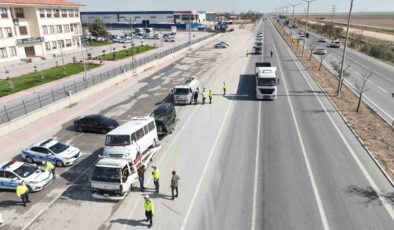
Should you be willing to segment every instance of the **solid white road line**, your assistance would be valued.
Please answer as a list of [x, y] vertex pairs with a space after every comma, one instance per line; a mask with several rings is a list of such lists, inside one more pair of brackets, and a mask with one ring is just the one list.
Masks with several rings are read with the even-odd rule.
[[260, 143], [260, 135], [261, 115], [261, 102], [259, 102], [258, 119], [258, 124], [256, 144], [256, 149], [255, 168], [254, 186], [253, 195], [253, 202], [252, 221], [251, 230], [255, 230], [256, 228], [256, 216], [257, 204], [258, 184], [259, 161], [260, 149], [259, 150]]
[[224, 118], [218, 133], [215, 140], [214, 144], [208, 157], [207, 161], [200, 177], [200, 179], [198, 183], [188, 209], [185, 216], [184, 220], [180, 229], [185, 230], [186, 229], [186, 225], [192, 209], [195, 201], [197, 197], [203, 180], [207, 171], [209, 164], [210, 166], [212, 156], [215, 151], [217, 145], [223, 131], [230, 109], [231, 108], [234, 101], [234, 96], [232, 96], [230, 104], [227, 108]]
[[[304, 158], [306, 166], [309, 176], [318, 208], [324, 230], [330, 230], [326, 215], [319, 192], [315, 179], [311, 165], [305, 148], [304, 143], [297, 120], [293, 107], [290, 97], [287, 97], [290, 107], [291, 112], [294, 122], [298, 137]], [[275, 42], [273, 42], [273, 47], [275, 51], [275, 54], [280, 70], [284, 84], [285, 89], [287, 93], [289, 92], [287, 86], [286, 81], [284, 76], [284, 72], [282, 66], [278, 57], [279, 56], [275, 44]]]
[[382, 87], [377, 85], [378, 89], [379, 89], [384, 92], [387, 93], [389, 92], [383, 88]]
[[[378, 194], [381, 194], [382, 192], [375, 182], [372, 178], [367, 170], [360, 160], [347, 140], [344, 135], [335, 122], [330, 113], [326, 112], [325, 114], [326, 114], [341, 138], [357, 164], [370, 185]], [[292, 60], [296, 63], [299, 70], [302, 74], [307, 83], [312, 90], [314, 89], [313, 88], [310, 82], [306, 76], [305, 75], [303, 69], [300, 65], [299, 61], [295, 56], [287, 45], [282, 39], [280, 39], [281, 41], [292, 58]], [[378, 198], [382, 203], [388, 213], [392, 219], [393, 221], [394, 219], [394, 211], [391, 205], [389, 204], [383, 199], [379, 196]], [[318, 96], [314, 94], [316, 98], [319, 102], [322, 107], [325, 111], [329, 111]]]

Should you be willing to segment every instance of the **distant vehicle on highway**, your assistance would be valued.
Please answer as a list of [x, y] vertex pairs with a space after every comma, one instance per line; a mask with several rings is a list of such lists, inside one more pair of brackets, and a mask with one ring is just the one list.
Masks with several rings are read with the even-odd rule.
[[80, 132], [88, 131], [93, 132], [97, 132], [105, 134], [106, 133], [110, 131], [119, 126], [119, 124], [116, 120], [108, 118], [102, 115], [94, 114], [93, 115], [83, 116], [85, 117], [77, 118], [74, 122], [74, 129]]
[[81, 158], [81, 154], [79, 149], [75, 147], [65, 144], [54, 139], [49, 139], [38, 142], [30, 148], [22, 150], [22, 158], [26, 160], [27, 162], [31, 164], [35, 162], [40, 162], [47, 161], [53, 163], [58, 167], [62, 167], [71, 165], [77, 163]]
[[231, 46], [230, 45], [230, 44], [222, 41], [217, 44], [222, 44], [226, 46], [227, 47]]
[[340, 48], [340, 41], [336, 40], [334, 41], [332, 41], [329, 46], [329, 47], [336, 48]]
[[223, 48], [227, 48], [227, 46], [223, 44], [219, 43], [217, 44], [216, 45], [215, 43], [214, 48], [219, 48], [219, 49]]
[[258, 55], [262, 54], [262, 47], [260, 46], [255, 46], [253, 47], [254, 49], [254, 54]]
[[174, 130], [175, 126], [176, 118], [176, 111], [174, 105], [171, 103], [163, 103], [161, 104], [155, 108], [152, 114], [155, 120], [158, 135], [166, 135], [170, 133]]
[[35, 165], [13, 160], [11, 161], [0, 164], [0, 189], [15, 190], [20, 181], [24, 181], [27, 187], [30, 192], [34, 192], [39, 191], [43, 189], [53, 182], [54, 178], [53, 173], [49, 170], [45, 170]]
[[318, 40], [318, 42], [322, 42], [322, 43], [326, 42], [326, 39], [324, 37], [320, 37]]
[[276, 67], [272, 67], [270, 62], [258, 62], [254, 65], [256, 65], [256, 98], [259, 99], [268, 99], [273, 100], [277, 98], [277, 85], [279, 85], [279, 80], [276, 75]]
[[316, 48], [313, 52], [313, 54], [320, 55], [327, 55], [327, 50], [325, 48], [321, 48], [320, 47]]

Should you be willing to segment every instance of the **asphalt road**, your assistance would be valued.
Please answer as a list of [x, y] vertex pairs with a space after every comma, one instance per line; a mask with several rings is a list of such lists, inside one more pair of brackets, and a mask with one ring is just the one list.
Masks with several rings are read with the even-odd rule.
[[[347, 51], [347, 57], [345, 63], [345, 67], [350, 66], [349, 71], [351, 72], [351, 76], [345, 80], [345, 83], [352, 89], [357, 92], [362, 84], [363, 77], [371, 70], [372, 77], [368, 80], [363, 100], [383, 117], [390, 125], [394, 120], [394, 66], [385, 63], [377, 59], [368, 56], [352, 49], [348, 48]], [[330, 41], [328, 38], [326, 43], [318, 42], [318, 38], [322, 37], [310, 32], [310, 40], [312, 44], [317, 44], [318, 47], [323, 47], [327, 49], [328, 55], [324, 60], [325, 65], [332, 69], [332, 62], [340, 63], [342, 59], [343, 49], [343, 45], [339, 48], [332, 48], [328, 47]], [[298, 37], [297, 33], [301, 29], [293, 29], [293, 34]]]
[[[152, 229], [178, 229], [182, 230], [225, 229], [391, 229], [393, 225], [393, 189], [307, 73], [295, 59], [270, 23], [266, 22], [254, 30], [246, 29], [224, 34], [219, 40], [231, 43], [228, 49], [212, 49], [214, 42], [198, 50], [187, 53], [186, 57], [152, 75], [140, 79], [133, 84], [127, 83], [114, 86], [114, 93], [89, 109], [81, 108], [81, 112], [106, 114], [123, 122], [132, 116], [150, 112], [153, 106], [163, 100], [173, 86], [190, 76], [198, 76], [203, 86], [214, 91], [213, 104], [177, 106], [178, 122], [175, 132], [161, 141], [162, 149], [152, 164], [158, 166], [161, 172], [161, 194], [134, 192], [118, 203], [93, 200], [90, 195], [89, 188], [90, 167], [101, 150], [104, 135], [75, 133], [70, 127], [71, 121], [63, 123], [60, 130], [47, 133], [82, 149], [85, 158], [79, 164], [63, 173], [55, 183], [43, 191], [32, 195], [33, 204], [25, 209], [17, 202], [13, 192], [0, 192], [0, 206], [6, 222], [11, 223], [4, 228], [17, 229], [25, 227], [29, 229], [146, 229], [142, 195], [149, 194], [153, 197], [156, 212]], [[254, 62], [265, 60], [277, 67], [280, 80], [278, 100], [273, 101], [255, 101]], [[254, 34], [264, 30], [264, 55], [246, 55], [253, 45]], [[174, 169], [180, 176], [180, 197], [170, 201], [170, 173]], [[221, 89], [223, 80], [229, 83], [228, 95], [223, 96]], [[147, 188], [153, 188], [151, 177], [147, 177]], [[267, 57], [269, 50], [274, 50], [274, 58]]]

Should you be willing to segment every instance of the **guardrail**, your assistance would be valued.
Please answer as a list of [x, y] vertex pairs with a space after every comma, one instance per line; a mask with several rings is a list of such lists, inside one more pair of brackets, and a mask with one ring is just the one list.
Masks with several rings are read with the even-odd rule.
[[[25, 99], [18, 99], [18, 102], [13, 101], [7, 104], [11, 103], [14, 105], [3, 105], [0, 109], [0, 126], [17, 118], [32, 112], [67, 97], [71, 94], [77, 93], [95, 85], [131, 70], [152, 61], [166, 56], [189, 46], [189, 42], [185, 42], [177, 46], [160, 51], [139, 59], [136, 58], [134, 67], [131, 61], [125, 64], [121, 64], [107, 70], [108, 71], [92, 74], [88, 74], [80, 78], [54, 86], [49, 89], [44, 89], [23, 97]], [[190, 45], [192, 45], [215, 35], [213, 33], [191, 41]]]

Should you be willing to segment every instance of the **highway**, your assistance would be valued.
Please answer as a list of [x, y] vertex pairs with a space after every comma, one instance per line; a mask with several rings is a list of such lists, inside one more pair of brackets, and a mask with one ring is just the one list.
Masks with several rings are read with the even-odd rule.
[[[29, 139], [21, 139], [19, 145], [23, 146], [27, 142], [52, 136], [81, 148], [84, 155], [82, 161], [76, 166], [59, 170], [63, 172], [57, 181], [43, 191], [31, 195], [33, 202], [26, 210], [22, 207], [13, 192], [0, 192], [0, 205], [6, 224], [6, 229], [146, 229], [142, 198], [146, 193], [152, 196], [156, 211], [152, 229], [178, 229], [182, 230], [219, 229], [358, 229], [392, 229], [394, 218], [393, 205], [387, 197], [394, 192], [392, 187], [344, 123], [326, 97], [290, 51], [270, 22], [266, 21], [254, 29], [238, 29], [195, 51], [187, 52], [184, 58], [152, 74], [140, 76], [136, 79], [115, 86], [106, 94], [100, 93], [95, 100], [88, 98], [54, 118], [45, 118], [26, 128], [25, 136], [42, 126], [42, 131]], [[99, 113], [115, 118], [123, 123], [132, 116], [149, 113], [155, 105], [166, 98], [171, 88], [191, 75], [201, 79], [202, 86], [214, 91], [213, 104], [177, 106], [178, 120], [175, 132], [161, 140], [162, 149], [151, 164], [158, 166], [161, 172], [161, 192], [156, 194], [151, 191], [142, 194], [136, 190], [119, 203], [91, 199], [89, 188], [89, 175], [103, 144], [104, 135], [75, 133], [70, 126], [73, 118], [82, 114]], [[280, 80], [278, 100], [273, 101], [255, 101], [254, 63], [258, 61], [268, 61], [277, 67]], [[253, 45], [255, 33], [265, 31], [263, 55], [246, 55]], [[174, 169], [180, 177], [180, 198], [170, 199], [170, 173]], [[218, 40], [228, 42], [230, 47], [223, 49], [211, 49]], [[18, 145], [4, 151], [3, 156], [14, 157]], [[228, 94], [223, 97], [221, 87], [224, 80], [229, 83]], [[146, 180], [148, 188], [153, 188], [152, 178], [148, 176]], [[273, 59], [267, 56], [270, 50], [274, 51]], [[9, 137], [1, 137], [0, 142], [5, 141]]]
[[[364, 97], [364, 101], [377, 112], [384, 119], [391, 125], [394, 120], [394, 66], [385, 63], [379, 60], [349, 48], [347, 50], [347, 57], [345, 63], [345, 67], [350, 66], [349, 71], [351, 72], [351, 76], [345, 80], [345, 83], [353, 90], [357, 92], [357, 87], [361, 86], [363, 76], [367, 74], [370, 70], [372, 72], [372, 76], [368, 81]], [[332, 69], [332, 62], [341, 63], [343, 51], [343, 45], [339, 48], [332, 48], [328, 47], [330, 41], [328, 38], [326, 43], [318, 42], [320, 36], [309, 31], [311, 43], [327, 49], [328, 55], [324, 60], [325, 66], [326, 66]], [[295, 37], [300, 29], [300, 28], [292, 30]]]

